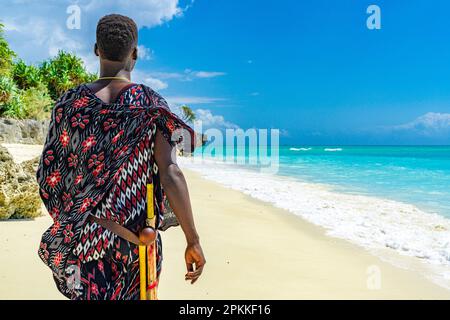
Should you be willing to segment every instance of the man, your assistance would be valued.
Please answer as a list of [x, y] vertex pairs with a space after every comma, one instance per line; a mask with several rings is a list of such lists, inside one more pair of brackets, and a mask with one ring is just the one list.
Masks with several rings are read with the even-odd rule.
[[[138, 28], [132, 19], [121, 15], [113, 14], [101, 18], [97, 26], [95, 52], [100, 61], [100, 78], [95, 82], [81, 85], [65, 93], [58, 101], [53, 109], [49, 131], [37, 174], [41, 197], [54, 221], [53, 225], [43, 235], [39, 250], [39, 256], [52, 270], [57, 287], [63, 294], [72, 299], [138, 299], [140, 283], [138, 245], [147, 245], [152, 249], [147, 252], [148, 256], [156, 255], [156, 279], [146, 287], [156, 290], [161, 269], [162, 253], [161, 238], [157, 230], [164, 230], [169, 227], [167, 199], [186, 237], [187, 245], [185, 256], [187, 271], [184, 278], [194, 284], [202, 273], [205, 260], [195, 226], [186, 181], [175, 160], [175, 144], [183, 142], [177, 133], [184, 131], [191, 140], [191, 147], [195, 140], [192, 129], [170, 111], [165, 100], [149, 87], [131, 82], [131, 75], [137, 59]], [[152, 226], [147, 217], [150, 212], [156, 214]]]

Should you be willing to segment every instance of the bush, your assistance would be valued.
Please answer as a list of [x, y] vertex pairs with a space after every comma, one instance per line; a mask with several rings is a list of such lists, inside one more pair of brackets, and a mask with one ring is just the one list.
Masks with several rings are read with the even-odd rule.
[[61, 51], [55, 57], [43, 62], [39, 67], [32, 65], [28, 65], [22, 60], [13, 61], [16, 55], [9, 47], [8, 43], [3, 36], [3, 26], [0, 22], [0, 116], [12, 117], [18, 119], [31, 118], [39, 120], [48, 118], [52, 105], [63, 93], [69, 89], [77, 86], [82, 83], [96, 81], [97, 75], [88, 72], [85, 68], [83, 62], [80, 58], [73, 54]]
[[40, 67], [28, 65], [23, 61], [19, 60], [13, 64], [10, 71], [10, 75], [0, 75], [0, 116], [4, 116], [19, 119], [29, 118], [40, 120], [48, 118], [54, 101], [60, 97], [65, 91], [82, 83], [94, 81], [97, 76], [86, 71], [81, 59], [72, 54], [60, 51], [56, 57], [42, 63]]
[[9, 47], [9, 45], [3, 35], [3, 31], [4, 25], [0, 23], [0, 76], [6, 76], [10, 74], [11, 69], [13, 62], [13, 60], [16, 55]]
[[59, 51], [57, 56], [43, 63], [40, 68], [40, 74], [49, 91], [51, 97], [55, 100], [59, 98], [65, 91], [82, 83], [89, 82], [95, 80], [97, 76], [86, 71], [82, 60], [73, 54], [62, 51]]
[[25, 90], [18, 89], [10, 80], [4, 81], [2, 87], [2, 78], [0, 78], [0, 97], [4, 97], [3, 101], [0, 104], [0, 116], [18, 119], [30, 119], [43, 120], [48, 119], [54, 102], [51, 98], [46, 87], [42, 84], [40, 84], [36, 87], [29, 88]]
[[23, 119], [25, 114], [24, 112], [23, 105], [21, 101], [21, 96], [15, 92], [9, 102], [2, 106], [2, 108], [0, 111], [0, 116], [8, 117], [18, 119]]
[[21, 91], [20, 101], [23, 105], [22, 118], [41, 120], [48, 119], [50, 116], [52, 106], [54, 102], [51, 98], [46, 87], [42, 83], [37, 86]]
[[9, 102], [13, 94], [17, 91], [17, 87], [11, 78], [7, 76], [1, 76], [0, 74], [0, 105], [4, 105]]
[[0, 116], [5, 116], [17, 118], [20, 118], [22, 115], [20, 96], [20, 91], [15, 84], [12, 79], [6, 76], [0, 76]]
[[12, 77], [17, 86], [21, 89], [26, 89], [36, 87], [41, 84], [41, 76], [39, 68], [32, 65], [27, 65], [22, 59], [13, 64], [12, 71]]

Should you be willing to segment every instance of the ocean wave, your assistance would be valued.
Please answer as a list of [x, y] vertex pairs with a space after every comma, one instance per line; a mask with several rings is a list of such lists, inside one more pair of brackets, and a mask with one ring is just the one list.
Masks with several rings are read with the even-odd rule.
[[313, 148], [295, 148], [293, 147], [288, 150], [293, 151], [308, 151], [312, 149]]
[[182, 166], [198, 172], [204, 177], [263, 201], [268, 202], [279, 208], [285, 209], [309, 221], [326, 229], [328, 235], [344, 239], [368, 249], [394, 250], [400, 254], [419, 258], [431, 268], [439, 267], [441, 271], [434, 272], [433, 276], [437, 276], [440, 284], [450, 289], [450, 220], [436, 214], [425, 212], [410, 204], [364, 195], [340, 193], [326, 185], [304, 182], [291, 178], [257, 172], [231, 165], [219, 166], [213, 161], [201, 159], [180, 159]]
[[341, 148], [325, 148], [324, 151], [329, 152], [336, 152], [343, 151], [343, 149]]

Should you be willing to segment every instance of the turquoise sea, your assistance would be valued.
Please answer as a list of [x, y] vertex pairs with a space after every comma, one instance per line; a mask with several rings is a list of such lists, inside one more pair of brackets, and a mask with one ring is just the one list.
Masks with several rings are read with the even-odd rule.
[[[345, 239], [370, 250], [391, 249], [403, 255], [419, 258], [421, 262], [428, 263], [433, 270], [428, 273], [440, 284], [450, 289], [450, 146], [313, 146], [297, 145], [279, 147], [277, 163], [272, 149], [272, 166], [267, 166], [267, 158], [261, 157], [255, 149], [227, 147], [221, 151], [206, 147], [196, 151], [196, 157], [182, 159], [183, 166], [197, 171], [204, 177], [290, 212], [326, 229], [328, 235]], [[262, 168], [273, 167], [273, 161], [278, 164], [275, 171], [265, 172]]]
[[[314, 146], [297, 145], [293, 146], [281, 146], [279, 150], [279, 166], [278, 175], [292, 177], [302, 181], [320, 183], [331, 185], [337, 191], [348, 193], [370, 195], [413, 204], [425, 211], [435, 213], [450, 218], [450, 146]], [[245, 158], [248, 164], [251, 152], [247, 150]]]
[[280, 167], [279, 174], [286, 175], [309, 181], [330, 184], [340, 191], [379, 196], [385, 198], [411, 203], [428, 212], [436, 212], [450, 219], [450, 146], [300, 146], [280, 147]]

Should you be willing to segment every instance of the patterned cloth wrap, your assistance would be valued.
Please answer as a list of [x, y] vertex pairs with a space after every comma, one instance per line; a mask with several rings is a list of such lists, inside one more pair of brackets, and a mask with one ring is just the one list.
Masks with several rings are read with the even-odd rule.
[[[135, 83], [123, 90], [114, 103], [107, 104], [100, 99], [85, 85], [81, 85], [64, 93], [52, 109], [50, 126], [36, 175], [42, 200], [53, 220], [51, 227], [43, 234], [38, 252], [40, 258], [51, 269], [58, 290], [69, 298], [77, 298], [77, 288], [74, 284], [74, 272], [88, 268], [91, 261], [96, 263], [95, 270], [104, 272], [104, 263], [100, 259], [113, 255], [115, 259], [125, 266], [137, 258], [137, 247], [86, 219], [90, 214], [100, 218], [112, 220], [135, 232], [144, 227], [147, 209], [146, 184], [154, 183], [154, 203], [158, 230], [165, 230], [164, 213], [173, 216], [160, 183], [158, 169], [154, 156], [155, 130], [159, 129], [170, 144], [184, 143], [183, 149], [194, 151], [195, 137], [193, 130], [172, 112], [163, 98], [149, 87]], [[98, 297], [120, 298], [119, 292], [123, 292], [122, 299], [131, 293], [125, 286], [136, 285], [136, 276], [127, 284], [120, 279], [116, 263], [108, 267], [120, 284], [114, 286], [108, 283]], [[89, 285], [88, 291], [96, 291], [98, 284]], [[108, 294], [109, 286], [114, 292]]]

